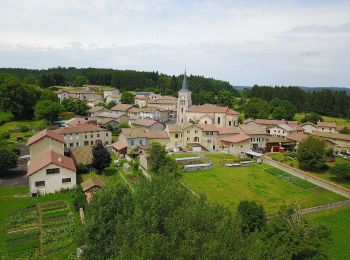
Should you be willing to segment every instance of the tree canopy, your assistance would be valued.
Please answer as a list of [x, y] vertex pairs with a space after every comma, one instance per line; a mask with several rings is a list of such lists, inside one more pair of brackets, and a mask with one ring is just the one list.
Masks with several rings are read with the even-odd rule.
[[111, 161], [111, 156], [107, 149], [104, 147], [102, 143], [98, 143], [93, 147], [92, 152], [93, 158], [92, 165], [97, 171], [101, 173], [104, 169], [110, 165]]
[[306, 170], [317, 171], [322, 169], [325, 167], [326, 145], [324, 141], [318, 138], [313, 136], [309, 136], [309, 137], [300, 142], [298, 148], [297, 153], [297, 157], [299, 164], [301, 168]]
[[128, 91], [124, 92], [123, 92], [121, 96], [120, 102], [123, 104], [134, 104], [134, 97], [133, 93], [132, 93]]

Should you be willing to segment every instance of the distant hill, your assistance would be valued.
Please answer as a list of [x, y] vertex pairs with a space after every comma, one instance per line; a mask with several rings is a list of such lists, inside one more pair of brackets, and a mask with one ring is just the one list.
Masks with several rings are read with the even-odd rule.
[[[312, 91], [318, 92], [325, 89], [328, 90], [330, 90], [334, 92], [345, 91], [349, 96], [350, 94], [350, 86], [349, 88], [343, 87], [298, 87], [307, 92], [314, 92]], [[252, 88], [252, 86], [233, 86], [233, 88], [239, 90], [243, 90], [245, 88]], [[272, 85], [271, 87], [273, 87]]]

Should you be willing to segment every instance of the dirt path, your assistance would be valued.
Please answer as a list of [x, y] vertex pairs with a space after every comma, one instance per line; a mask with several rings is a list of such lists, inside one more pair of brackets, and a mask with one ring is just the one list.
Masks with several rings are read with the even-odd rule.
[[284, 171], [292, 175], [297, 177], [308, 181], [316, 185], [341, 195], [349, 199], [350, 199], [350, 190], [348, 189], [333, 183], [317, 177], [310, 174], [301, 170], [290, 167], [279, 162], [272, 160], [270, 157], [266, 156], [264, 158], [264, 163]]
[[344, 201], [333, 203], [323, 205], [314, 207], [301, 209], [301, 213], [304, 214], [315, 212], [323, 211], [326, 210], [341, 207], [348, 205], [350, 205], [350, 200], [345, 200], [347, 201]]

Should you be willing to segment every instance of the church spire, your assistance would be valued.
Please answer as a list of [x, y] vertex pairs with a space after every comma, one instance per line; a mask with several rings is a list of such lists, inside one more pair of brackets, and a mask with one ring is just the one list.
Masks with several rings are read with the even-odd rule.
[[186, 66], [185, 69], [182, 85], [182, 90], [189, 90], [188, 82], [186, 74]]

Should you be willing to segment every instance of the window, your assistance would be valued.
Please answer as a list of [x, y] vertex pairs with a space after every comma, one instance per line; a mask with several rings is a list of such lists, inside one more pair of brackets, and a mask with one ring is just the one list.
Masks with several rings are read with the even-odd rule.
[[211, 142], [211, 140], [207, 140], [207, 143], [210, 144]]
[[89, 145], [89, 141], [84, 141], [84, 145], [87, 145], [85, 146]]
[[229, 121], [229, 125], [230, 127], [232, 123], [230, 122], [232, 121]]
[[131, 140], [130, 143], [132, 147], [134, 144], [134, 140]]
[[60, 169], [58, 168], [52, 168], [50, 169], [46, 169], [46, 174], [53, 174], [60, 173]]
[[188, 135], [190, 132], [188, 129], [187, 131]]
[[195, 133], [198, 133], [198, 130], [195, 130]]
[[93, 134], [91, 134], [90, 137], [93, 138]]
[[189, 141], [189, 137], [187, 137], [187, 141]]
[[106, 136], [108, 136], [108, 132], [107, 131]]
[[71, 178], [63, 178], [62, 181], [62, 183], [71, 183]]
[[221, 120], [220, 116], [219, 118], [218, 116], [217, 123], [220, 124]]
[[70, 143], [70, 147], [73, 147], [74, 145], [74, 143]]
[[178, 138], [180, 136], [177, 134], [175, 134], [175, 138]]
[[79, 147], [79, 142], [76, 142], [76, 147]]
[[92, 141], [89, 143], [92, 145], [95, 143]]
[[97, 137], [100, 137], [100, 134], [97, 134]]
[[205, 124], [207, 124], [207, 121], [205, 121]]
[[87, 139], [87, 135], [85, 135], [85, 139]]
[[41, 187], [45, 186], [45, 181], [39, 181], [35, 182], [35, 187]]
[[107, 145], [110, 143], [107, 141], [104, 143]]
[[67, 148], [67, 146], [68, 145], [64, 144], [64, 148]]
[[243, 148], [243, 145], [242, 145], [239, 147]]
[[139, 140], [139, 144], [142, 145], [143, 145], [143, 141], [141, 140]]

